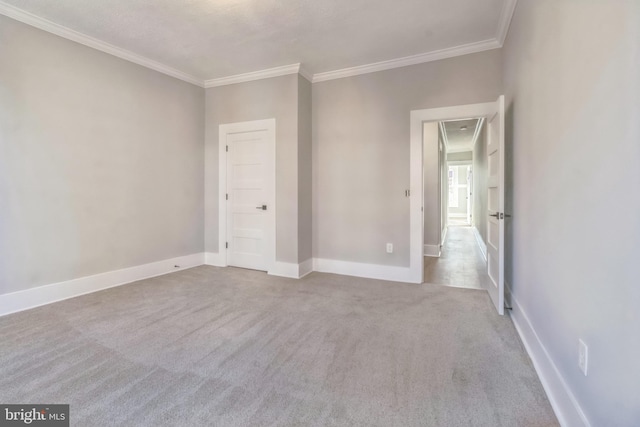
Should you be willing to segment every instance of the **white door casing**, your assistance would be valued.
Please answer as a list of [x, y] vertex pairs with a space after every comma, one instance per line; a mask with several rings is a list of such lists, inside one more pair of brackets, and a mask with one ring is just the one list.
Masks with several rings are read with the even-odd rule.
[[220, 160], [219, 213], [220, 217], [219, 236], [219, 246], [224, 265], [267, 271], [271, 270], [275, 263], [275, 119], [262, 120], [219, 125], [219, 148]]
[[488, 137], [487, 144], [487, 167], [488, 171], [487, 188], [488, 193], [487, 204], [487, 270], [489, 278], [487, 289], [492, 300], [499, 314], [504, 314], [504, 192], [505, 188], [504, 177], [504, 132], [504, 98], [502, 95], [496, 102], [496, 112], [487, 121], [487, 133]]
[[411, 111], [410, 116], [410, 248], [409, 281], [422, 283], [424, 276], [423, 252], [424, 225], [422, 217], [423, 202], [423, 188], [422, 175], [423, 161], [422, 130], [424, 122], [442, 121], [473, 118], [471, 117], [485, 118], [485, 121], [494, 120], [495, 143], [497, 143], [499, 156], [493, 159], [499, 159], [495, 166], [498, 166], [498, 187], [493, 196], [498, 196], [499, 218], [498, 237], [494, 238], [497, 250], [496, 258], [497, 262], [497, 272], [494, 270], [495, 284], [488, 285], [494, 289], [487, 289], [499, 314], [504, 314], [504, 219], [499, 217], [504, 214], [504, 119], [504, 96], [500, 96], [497, 101], [493, 102], [446, 107]]

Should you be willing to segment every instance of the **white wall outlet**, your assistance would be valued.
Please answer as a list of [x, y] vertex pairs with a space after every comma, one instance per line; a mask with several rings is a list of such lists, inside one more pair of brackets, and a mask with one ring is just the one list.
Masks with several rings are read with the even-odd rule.
[[393, 244], [391, 243], [387, 243], [386, 246], [386, 252], [389, 253], [393, 253]]
[[580, 338], [579, 340], [579, 355], [578, 366], [585, 376], [587, 376], [588, 360], [588, 347]]

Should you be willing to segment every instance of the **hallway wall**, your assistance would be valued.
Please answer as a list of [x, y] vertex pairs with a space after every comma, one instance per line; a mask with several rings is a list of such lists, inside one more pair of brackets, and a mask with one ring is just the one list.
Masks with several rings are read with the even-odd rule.
[[441, 222], [441, 210], [439, 198], [440, 188], [439, 127], [438, 122], [431, 122], [423, 124], [423, 199], [424, 213], [423, 217], [424, 221], [424, 245], [435, 246], [440, 246], [441, 232], [440, 226]]

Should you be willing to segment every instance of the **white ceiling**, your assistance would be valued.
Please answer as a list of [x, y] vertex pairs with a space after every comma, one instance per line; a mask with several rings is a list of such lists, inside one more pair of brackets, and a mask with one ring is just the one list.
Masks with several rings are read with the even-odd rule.
[[444, 127], [444, 137], [448, 152], [464, 152], [473, 150], [476, 134], [478, 130], [477, 128], [480, 124], [480, 119], [466, 119], [464, 120], [459, 120], [442, 122]]
[[[299, 63], [312, 75], [388, 61], [381, 69], [493, 48], [501, 47], [515, 4], [514, 0], [184, 0], [0, 0], [0, 12], [39, 27], [81, 42], [82, 35], [88, 36], [88, 44], [106, 50], [151, 67], [201, 82], [207, 80]], [[405, 58], [405, 62], [393, 63], [397, 58]]]

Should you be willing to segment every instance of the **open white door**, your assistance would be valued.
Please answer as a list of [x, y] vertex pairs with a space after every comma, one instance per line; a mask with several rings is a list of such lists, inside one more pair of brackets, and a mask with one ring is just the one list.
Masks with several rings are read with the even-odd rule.
[[488, 167], [488, 195], [487, 204], [488, 208], [487, 235], [487, 267], [489, 279], [487, 290], [499, 314], [503, 316], [504, 310], [504, 192], [505, 188], [504, 181], [505, 109], [504, 96], [500, 96], [496, 102], [495, 114], [488, 117], [487, 123], [488, 139], [487, 143]]

